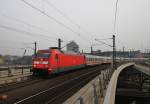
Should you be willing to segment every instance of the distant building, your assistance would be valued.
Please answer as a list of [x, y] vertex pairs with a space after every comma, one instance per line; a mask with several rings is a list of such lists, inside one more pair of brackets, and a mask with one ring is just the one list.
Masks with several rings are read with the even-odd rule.
[[79, 47], [77, 43], [73, 41], [71, 41], [71, 42], [67, 44], [67, 51], [79, 52]]

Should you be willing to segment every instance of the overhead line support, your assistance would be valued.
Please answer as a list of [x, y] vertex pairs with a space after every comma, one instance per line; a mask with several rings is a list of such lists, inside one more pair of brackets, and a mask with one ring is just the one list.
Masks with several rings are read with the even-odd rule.
[[116, 69], [116, 51], [115, 40], [115, 36], [114, 34], [112, 40], [113, 38], [113, 62], [112, 65], [113, 63], [113, 68]]
[[35, 40], [34, 45], [34, 54], [36, 58], [37, 55], [37, 42]]
[[58, 39], [58, 49], [61, 50], [61, 43], [62, 41], [59, 37]]

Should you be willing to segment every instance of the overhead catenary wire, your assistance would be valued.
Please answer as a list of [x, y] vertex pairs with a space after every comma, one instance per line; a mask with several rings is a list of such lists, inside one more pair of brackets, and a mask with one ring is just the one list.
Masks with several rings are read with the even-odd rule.
[[[44, 34], [33, 33], [23, 30], [22, 30], [15, 28], [3, 25], [0, 25], [0, 29], [1, 28], [13, 31], [26, 34], [27, 35], [31, 37], [34, 37], [35, 39], [36, 36], [45, 37], [45, 40], [49, 40], [47, 41], [52, 40], [54, 40], [53, 41], [58, 39], [51, 37], [43, 35]], [[53, 38], [54, 39], [52, 39], [52, 38]]]
[[[26, 22], [22, 20], [18, 19], [14, 17], [9, 16], [3, 13], [1, 13], [1, 17], [2, 16], [11, 20], [15, 21], [19, 23], [24, 24], [31, 27], [42, 31], [49, 32], [49, 31], [40, 27]], [[50, 32], [55, 35], [57, 35], [57, 36], [59, 35], [54, 33]]]
[[103, 38], [101, 39], [97, 39], [100, 40], [109, 40], [113, 38]]
[[6, 47], [1, 47], [0, 45], [0, 49], [4, 49], [15, 50], [22, 50], [22, 48], [18, 48]]
[[78, 32], [74, 31], [74, 30], [67, 26], [66, 25], [55, 18], [49, 15], [45, 12], [38, 8], [28, 2], [24, 0], [20, 0], [22, 1], [29, 6], [42, 14], [46, 16], [60, 25], [64, 27], [74, 33], [78, 35]]
[[15, 47], [16, 48], [10, 47], [1, 47], [0, 45], [0, 49], [9, 50], [21, 50], [19, 51], [23, 50], [27, 49], [26, 50], [30, 48], [25, 48], [17, 47], [19, 48]]
[[18, 41], [14, 40], [10, 39], [11, 40], [6, 40], [2, 39], [4, 40], [0, 40], [5, 42], [8, 41], [10, 42], [8, 43], [16, 44], [20, 43], [26, 45], [32, 44], [34, 42], [25, 42], [21, 40], [21, 41], [16, 40]]
[[88, 32], [86, 31], [88, 30], [86, 30], [78, 24], [75, 22], [66, 14], [59, 9], [53, 4], [48, 0], [44, 0], [47, 4], [53, 8], [65, 18], [73, 24], [77, 26], [79, 28], [86, 33], [87, 33], [93, 37], [93, 34], [92, 34]]
[[112, 47], [113, 47], [113, 46], [104, 42], [99, 40], [100, 39], [94, 39], [97, 41], [107, 46]]
[[[22, 53], [23, 50], [25, 54], [27, 51], [29, 51], [34, 50], [32, 48], [28, 47], [23, 47], [25, 48], [17, 47], [19, 48], [15, 47], [6, 47], [2, 46], [4, 47], [0, 46], [0, 50], [1, 48], [4, 52], [4, 49], [6, 51], [10, 50], [8, 51], [12, 51], [12, 49], [14, 53], [14, 50], [17, 51], [17, 57], [19, 52], [20, 54], [21, 56]], [[25, 51], [26, 49], [26, 52]], [[12, 54], [12, 53], [11, 52], [11, 54]], [[31, 53], [30, 52], [30, 54], [31, 54]], [[20, 53], [20, 52], [21, 52], [21, 53]]]
[[[24, 0], [20, 0], [29, 6], [42, 14], [46, 16], [50, 19], [54, 21], [65, 28], [69, 30], [80, 37], [84, 38], [82, 39], [85, 40], [85, 37], [83, 37], [76, 31], [75, 31], [71, 28], [60, 21], [58, 20], [54, 17], [53, 17], [45, 12], [45, 11], [40, 9], [36, 7], [30, 3]], [[88, 39], [88, 41], [89, 41], [89, 40]]]

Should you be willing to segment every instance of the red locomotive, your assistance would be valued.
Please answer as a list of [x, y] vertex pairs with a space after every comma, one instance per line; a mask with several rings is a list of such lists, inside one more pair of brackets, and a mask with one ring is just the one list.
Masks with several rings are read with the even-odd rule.
[[44, 73], [49, 74], [53, 73], [57, 73], [66, 71], [76, 69], [83, 67], [85, 67], [85, 56], [80, 54], [78, 54], [66, 53], [61, 51], [56, 48], [50, 48], [52, 49], [44, 50], [38, 50], [37, 54], [36, 55], [35, 57], [34, 55], [32, 62], [33, 60], [32, 64], [33, 70], [33, 74]]

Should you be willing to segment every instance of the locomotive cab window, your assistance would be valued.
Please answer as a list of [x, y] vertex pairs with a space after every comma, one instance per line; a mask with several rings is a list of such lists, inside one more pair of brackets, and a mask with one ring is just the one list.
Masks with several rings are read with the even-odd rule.
[[37, 52], [36, 57], [45, 58], [49, 58], [50, 57], [50, 53], [38, 53]]

